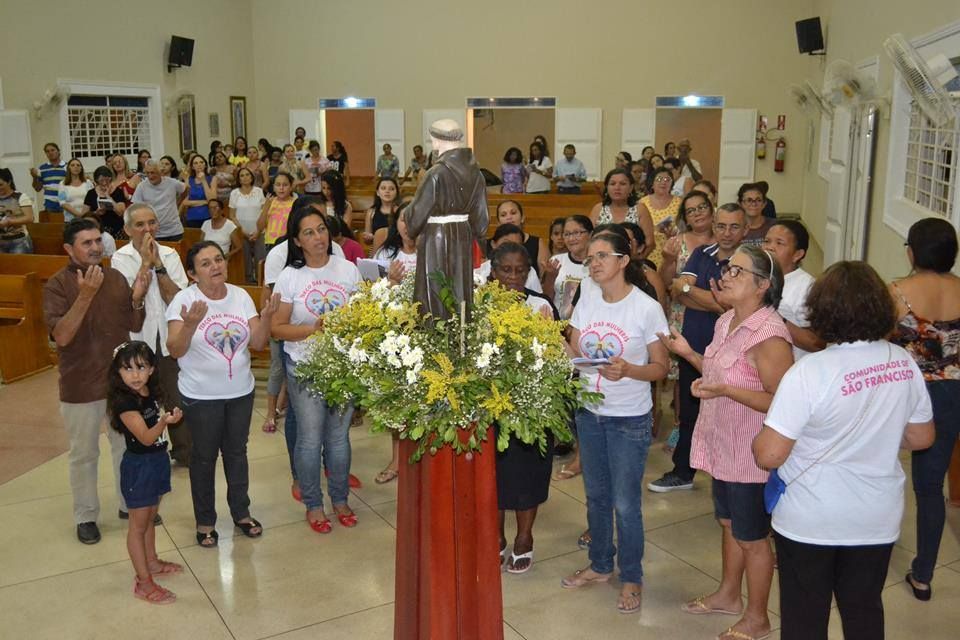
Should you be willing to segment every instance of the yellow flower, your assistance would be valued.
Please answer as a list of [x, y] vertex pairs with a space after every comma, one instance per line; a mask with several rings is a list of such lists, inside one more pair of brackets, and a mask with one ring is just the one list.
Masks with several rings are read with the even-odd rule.
[[502, 413], [514, 410], [515, 406], [511, 400], [508, 392], [501, 394], [496, 384], [491, 384], [491, 396], [482, 402], [482, 406], [490, 412], [492, 418], [496, 420]]

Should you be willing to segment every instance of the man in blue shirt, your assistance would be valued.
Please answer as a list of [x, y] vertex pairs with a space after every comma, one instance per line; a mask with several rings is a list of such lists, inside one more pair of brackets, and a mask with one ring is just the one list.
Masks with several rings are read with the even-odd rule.
[[[691, 254], [682, 272], [671, 284], [671, 297], [685, 306], [682, 334], [696, 352], [702, 354], [713, 339], [715, 324], [720, 314], [727, 310], [714, 297], [713, 290], [720, 285], [722, 267], [727, 264], [747, 233], [746, 214], [738, 204], [732, 203], [719, 206], [714, 217], [714, 229], [715, 243], [698, 247]], [[689, 465], [692, 436], [699, 412], [699, 399], [691, 394], [691, 384], [702, 375], [684, 359], [679, 359], [679, 404], [677, 408], [679, 421], [679, 439], [673, 454], [674, 468], [659, 479], [648, 484], [648, 490], [662, 493], [693, 488], [694, 469]]]
[[586, 180], [587, 176], [586, 170], [582, 162], [576, 158], [576, 150], [574, 144], [566, 144], [563, 150], [563, 158], [558, 160], [554, 168], [554, 179], [557, 183], [558, 192], [566, 194], [579, 194], [581, 191], [580, 183]]
[[43, 147], [48, 161], [37, 168], [31, 168], [31, 175], [33, 179], [33, 186], [36, 191], [43, 191], [43, 210], [50, 212], [61, 212], [62, 208], [59, 199], [59, 187], [64, 181], [66, 174], [66, 164], [61, 159], [61, 153], [58, 145], [53, 142], [49, 142]]

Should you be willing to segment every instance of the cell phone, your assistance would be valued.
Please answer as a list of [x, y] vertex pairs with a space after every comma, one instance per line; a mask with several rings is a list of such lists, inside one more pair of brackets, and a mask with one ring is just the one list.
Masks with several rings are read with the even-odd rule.
[[656, 225], [659, 231], [664, 233], [674, 225], [674, 216], [669, 216]]

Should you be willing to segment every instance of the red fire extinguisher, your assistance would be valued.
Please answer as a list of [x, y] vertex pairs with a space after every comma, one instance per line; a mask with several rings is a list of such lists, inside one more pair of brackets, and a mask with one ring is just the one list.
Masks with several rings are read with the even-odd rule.
[[780, 138], [776, 143], [775, 154], [775, 161], [774, 172], [783, 172], [784, 170], [785, 153], [786, 143], [784, 138]]

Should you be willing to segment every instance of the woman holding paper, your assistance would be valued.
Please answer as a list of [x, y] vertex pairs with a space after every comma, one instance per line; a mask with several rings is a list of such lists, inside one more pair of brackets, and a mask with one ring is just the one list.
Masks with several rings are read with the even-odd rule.
[[[588, 389], [605, 394], [601, 401], [577, 411], [576, 418], [592, 542], [589, 549], [590, 565], [563, 579], [562, 587], [572, 589], [607, 581], [612, 577], [615, 552], [620, 571], [621, 587], [616, 609], [623, 614], [639, 611], [642, 582], [642, 562], [644, 539], [641, 506], [642, 476], [652, 436], [652, 401], [650, 383], [664, 378], [668, 370], [667, 350], [656, 336], [667, 331], [666, 317], [660, 304], [642, 292], [643, 275], [630, 257], [629, 243], [624, 235], [601, 232], [591, 239], [583, 263], [599, 290], [581, 298], [570, 320], [570, 341], [572, 356], [589, 358], [601, 352], [611, 363], [584, 369], [581, 377]], [[613, 514], [616, 518], [618, 550], [613, 543]]]

